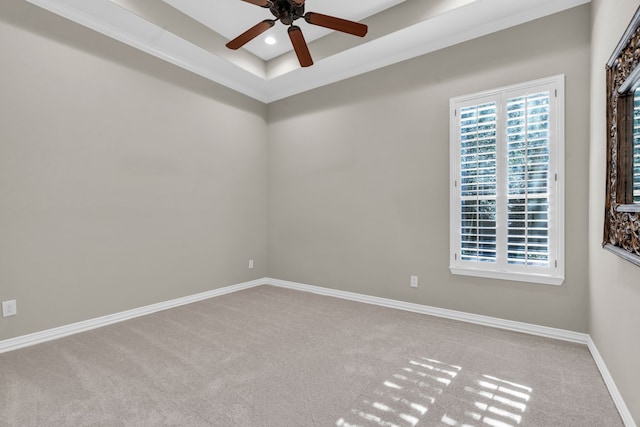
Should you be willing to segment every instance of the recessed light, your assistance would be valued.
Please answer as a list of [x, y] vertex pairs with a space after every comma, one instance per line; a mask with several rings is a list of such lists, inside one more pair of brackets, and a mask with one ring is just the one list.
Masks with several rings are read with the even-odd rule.
[[269, 45], [273, 45], [276, 44], [276, 39], [274, 38], [275, 37], [269, 36], [264, 39], [265, 43]]

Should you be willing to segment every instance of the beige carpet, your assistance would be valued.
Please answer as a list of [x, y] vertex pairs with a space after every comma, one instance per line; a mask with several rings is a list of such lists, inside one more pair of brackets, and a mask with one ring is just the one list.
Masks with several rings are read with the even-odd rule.
[[0, 355], [0, 426], [148, 426], [165, 425], [188, 426], [548, 426], [610, 427], [623, 425], [586, 346], [574, 344], [268, 286], [263, 286], [173, 309], [52, 342]]

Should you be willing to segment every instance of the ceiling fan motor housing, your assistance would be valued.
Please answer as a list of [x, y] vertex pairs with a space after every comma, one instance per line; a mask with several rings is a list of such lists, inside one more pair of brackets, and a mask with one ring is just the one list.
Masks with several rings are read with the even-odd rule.
[[279, 20], [285, 25], [291, 25], [297, 19], [298, 19], [304, 15], [304, 4], [298, 5], [294, 4], [291, 0], [273, 0], [270, 9], [271, 13]]

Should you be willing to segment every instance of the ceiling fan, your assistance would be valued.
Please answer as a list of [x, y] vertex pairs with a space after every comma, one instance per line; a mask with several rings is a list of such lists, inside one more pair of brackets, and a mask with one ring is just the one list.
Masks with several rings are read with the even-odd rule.
[[302, 67], [309, 67], [314, 63], [300, 27], [293, 24], [296, 19], [303, 18], [307, 23], [358, 36], [363, 38], [368, 30], [367, 25], [314, 12], [305, 12], [305, 0], [242, 0], [249, 3], [269, 9], [275, 18], [262, 21], [226, 44], [228, 48], [235, 50], [241, 47], [275, 25], [278, 20], [285, 25], [289, 26], [288, 33], [295, 52]]

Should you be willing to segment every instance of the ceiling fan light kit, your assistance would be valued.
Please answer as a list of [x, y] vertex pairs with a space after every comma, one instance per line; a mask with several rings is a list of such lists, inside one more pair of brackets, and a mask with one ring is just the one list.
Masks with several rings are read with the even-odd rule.
[[314, 64], [303, 34], [301, 28], [293, 24], [298, 19], [303, 18], [307, 23], [358, 36], [363, 38], [367, 33], [368, 27], [364, 24], [314, 12], [305, 12], [305, 0], [241, 0], [270, 10], [276, 19], [267, 19], [257, 24], [226, 44], [228, 48], [235, 50], [240, 48], [272, 27], [279, 21], [288, 27], [288, 34], [301, 66], [306, 68]]

